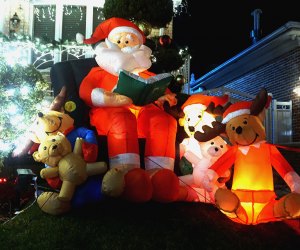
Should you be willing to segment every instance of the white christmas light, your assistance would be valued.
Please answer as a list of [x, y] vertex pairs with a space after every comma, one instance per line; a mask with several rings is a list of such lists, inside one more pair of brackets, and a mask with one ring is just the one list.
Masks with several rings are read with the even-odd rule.
[[22, 86], [20, 90], [20, 94], [22, 95], [23, 99], [27, 99], [29, 94], [30, 94], [31, 90], [32, 89], [28, 86]]
[[14, 96], [15, 92], [15, 89], [9, 89], [5, 91], [7, 97], [10, 97]]

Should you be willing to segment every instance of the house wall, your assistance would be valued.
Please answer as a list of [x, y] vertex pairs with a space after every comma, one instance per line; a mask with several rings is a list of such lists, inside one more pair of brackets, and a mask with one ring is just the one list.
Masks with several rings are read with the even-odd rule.
[[[34, 8], [33, 10], [31, 6], [38, 5], [57, 5], [61, 6], [66, 5], [79, 5], [86, 6], [90, 8], [94, 7], [103, 7], [105, 0], [100, 0], [93, 2], [94, 1], [76, 0], [39, 0], [32, 1], [26, 0], [17, 0], [13, 1], [9, 0], [0, 0], [0, 2], [2, 5], [0, 9], [0, 32], [6, 35], [9, 35], [10, 26], [9, 21], [12, 16], [16, 13], [19, 17], [21, 21], [20, 26], [15, 32], [19, 34], [32, 36], [32, 24]], [[164, 35], [169, 35], [172, 39], [173, 31], [173, 22], [171, 21], [166, 28], [158, 29], [153, 28], [149, 37], [159, 36]], [[88, 18], [87, 30], [86, 31], [88, 37], [93, 33], [92, 24]]]
[[259, 88], [264, 87], [272, 94], [273, 98], [274, 99], [282, 101], [288, 101], [292, 100], [292, 128], [293, 142], [300, 142], [300, 97], [296, 95], [293, 91], [295, 88], [300, 86], [300, 49], [298, 46], [297, 48], [289, 52], [250, 72], [224, 85], [225, 87], [241, 91], [249, 94], [256, 95]]
[[1, 5], [0, 12], [0, 32], [1, 32], [6, 35], [9, 35], [10, 25], [10, 20], [13, 16], [16, 13], [19, 17], [21, 21], [19, 27], [16, 31], [16, 33], [21, 34], [29, 34], [29, 27], [31, 19], [30, 18], [30, 4], [28, 0], [19, 0], [14, 1], [4, 0], [5, 1], [0, 1]]

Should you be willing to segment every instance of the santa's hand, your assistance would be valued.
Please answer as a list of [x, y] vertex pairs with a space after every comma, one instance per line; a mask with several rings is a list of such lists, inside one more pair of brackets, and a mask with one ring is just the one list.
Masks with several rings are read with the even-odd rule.
[[300, 178], [298, 174], [294, 171], [291, 171], [287, 173], [284, 177], [284, 179], [287, 184], [291, 190], [291, 192], [293, 192], [300, 193]]
[[132, 104], [133, 103], [132, 99], [126, 96], [116, 93], [108, 91], [104, 91], [104, 106], [116, 107], [123, 106], [127, 106]]
[[127, 106], [132, 104], [133, 103], [131, 98], [128, 97], [120, 94], [109, 91], [107, 91], [101, 88], [94, 88], [92, 91], [91, 95], [91, 99], [93, 106], [98, 107], [114, 107]]
[[176, 94], [174, 93], [169, 93], [171, 94], [166, 94], [158, 98], [155, 102], [156, 105], [162, 109], [163, 109], [163, 106], [165, 102], [168, 102], [171, 107], [177, 104]]

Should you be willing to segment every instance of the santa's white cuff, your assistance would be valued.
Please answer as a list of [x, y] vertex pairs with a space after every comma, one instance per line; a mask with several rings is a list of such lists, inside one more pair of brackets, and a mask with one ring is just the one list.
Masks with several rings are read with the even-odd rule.
[[91, 97], [92, 104], [97, 107], [97, 106], [99, 107], [104, 106], [104, 90], [100, 88], [96, 88], [92, 90]]
[[120, 154], [113, 157], [110, 157], [109, 160], [110, 167], [111, 169], [117, 167], [121, 167], [125, 165], [130, 165], [136, 167], [140, 167], [140, 157], [138, 154], [132, 153], [123, 153], [125, 154]]
[[145, 157], [145, 169], [148, 170], [160, 168], [169, 169], [173, 171], [174, 169], [174, 164], [175, 160], [174, 159], [169, 157], [153, 156], [147, 156], [149, 157]]

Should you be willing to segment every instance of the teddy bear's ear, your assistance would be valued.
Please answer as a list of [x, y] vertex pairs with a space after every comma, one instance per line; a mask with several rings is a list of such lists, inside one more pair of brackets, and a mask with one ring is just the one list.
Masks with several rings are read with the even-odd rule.
[[38, 162], [41, 162], [41, 158], [39, 153], [37, 151], [32, 154], [34, 160]]
[[184, 116], [183, 118], [179, 118], [179, 120], [178, 121], [180, 126], [184, 126], [185, 120]]
[[66, 136], [62, 133], [60, 132], [59, 132], [57, 132], [57, 135], [64, 137]]

